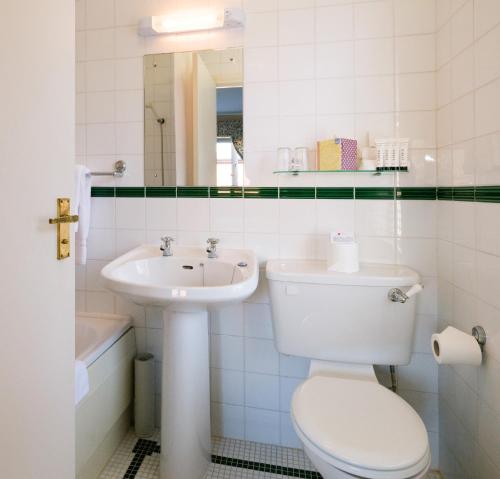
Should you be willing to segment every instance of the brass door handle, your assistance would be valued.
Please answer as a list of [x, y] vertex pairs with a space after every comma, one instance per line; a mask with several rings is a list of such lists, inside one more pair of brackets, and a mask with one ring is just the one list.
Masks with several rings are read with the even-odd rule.
[[49, 220], [49, 224], [55, 224], [70, 223], [74, 223], [79, 221], [79, 216], [77, 215], [63, 215], [56, 218], [50, 218]]
[[57, 259], [61, 260], [70, 257], [70, 223], [74, 223], [79, 220], [79, 216], [70, 214], [70, 198], [58, 198], [57, 203], [57, 217], [49, 219], [49, 223], [57, 226]]

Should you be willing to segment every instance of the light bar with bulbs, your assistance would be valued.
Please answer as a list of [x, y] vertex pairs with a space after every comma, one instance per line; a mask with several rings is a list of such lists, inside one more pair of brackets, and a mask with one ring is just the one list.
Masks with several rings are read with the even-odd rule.
[[239, 28], [244, 26], [244, 12], [239, 8], [200, 10], [193, 11], [177, 12], [160, 16], [151, 16], [142, 19], [139, 24], [139, 35], [145, 36], [186, 33], [231, 28]]

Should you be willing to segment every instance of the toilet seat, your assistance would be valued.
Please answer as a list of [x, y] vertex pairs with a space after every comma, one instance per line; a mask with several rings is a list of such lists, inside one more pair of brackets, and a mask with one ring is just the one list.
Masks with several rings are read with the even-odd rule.
[[291, 409], [292, 420], [297, 433], [305, 446], [331, 465], [349, 474], [366, 478], [397, 479], [416, 477], [429, 467], [430, 455], [427, 433], [424, 425], [417, 413], [401, 398], [376, 382], [327, 376], [313, 376], [300, 385], [294, 393]]

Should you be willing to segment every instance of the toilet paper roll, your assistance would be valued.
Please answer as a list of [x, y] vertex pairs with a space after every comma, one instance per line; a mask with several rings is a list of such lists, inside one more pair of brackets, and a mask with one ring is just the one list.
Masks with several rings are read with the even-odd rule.
[[471, 335], [463, 332], [453, 327], [449, 326], [441, 333], [432, 335], [431, 340], [433, 355], [438, 364], [456, 364], [478, 366], [482, 363], [482, 351], [476, 339]]
[[355, 241], [349, 242], [332, 241], [328, 246], [328, 270], [332, 271], [348, 273], [353, 273], [359, 271], [359, 260], [358, 245]]

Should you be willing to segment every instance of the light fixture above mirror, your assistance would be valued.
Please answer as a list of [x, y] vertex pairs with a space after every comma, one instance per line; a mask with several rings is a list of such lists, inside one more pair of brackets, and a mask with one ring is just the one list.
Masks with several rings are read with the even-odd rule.
[[165, 15], [147, 17], [142, 19], [139, 24], [139, 34], [142, 36], [149, 36], [167, 34], [174, 34], [232, 28], [240, 28], [244, 26], [245, 18], [243, 10], [239, 8], [214, 8], [210, 9], [205, 9], [173, 12]]

